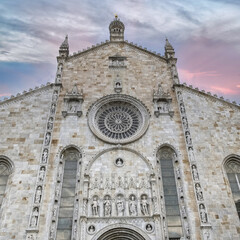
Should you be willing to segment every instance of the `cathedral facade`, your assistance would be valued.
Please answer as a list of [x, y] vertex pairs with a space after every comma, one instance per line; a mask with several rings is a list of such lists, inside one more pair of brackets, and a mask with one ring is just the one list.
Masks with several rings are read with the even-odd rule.
[[22, 93], [0, 102], [0, 240], [36, 240], [188, 240], [236, 240], [240, 239], [240, 107], [221, 98], [180, 83], [178, 76], [174, 49], [167, 39], [165, 46], [165, 54], [161, 55], [124, 40], [125, 25], [117, 17], [109, 24], [110, 40], [69, 56], [69, 46], [67, 36], [60, 47], [57, 59], [57, 69], [55, 82]]

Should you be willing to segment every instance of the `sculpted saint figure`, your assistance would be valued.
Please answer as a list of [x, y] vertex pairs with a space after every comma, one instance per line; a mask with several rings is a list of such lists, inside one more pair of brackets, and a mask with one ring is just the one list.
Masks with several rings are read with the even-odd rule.
[[199, 205], [200, 211], [200, 215], [202, 223], [207, 223], [207, 214], [205, 208], [206, 207], [202, 204]]
[[198, 172], [196, 166], [197, 165], [192, 165], [192, 170], [193, 178], [195, 181], [199, 180], [199, 177]]
[[48, 122], [47, 127], [48, 130], [52, 130], [53, 128], [53, 119], [54, 118], [50, 117]]
[[129, 214], [132, 216], [137, 216], [137, 206], [135, 198], [136, 197], [132, 195], [130, 198], [129, 203]]
[[92, 215], [94, 216], [98, 216], [99, 214], [99, 205], [97, 197], [94, 197], [92, 203]]
[[36, 192], [35, 199], [35, 203], [40, 203], [41, 201], [42, 191], [42, 187], [40, 186], [38, 186]]
[[42, 157], [42, 163], [47, 163], [48, 155], [48, 149], [44, 149]]
[[104, 216], [109, 217], [111, 216], [111, 202], [109, 196], [106, 196], [105, 200], [104, 201]]
[[201, 201], [203, 200], [203, 195], [200, 184], [198, 182], [195, 186], [197, 198], [200, 202]]
[[33, 211], [31, 220], [30, 225], [32, 227], [36, 227], [37, 225], [39, 210], [38, 212], [38, 207], [35, 207]]
[[48, 146], [50, 142], [51, 134], [48, 132], [45, 137], [45, 145]]
[[44, 179], [45, 175], [45, 167], [41, 167], [39, 173], [39, 180], [41, 183]]
[[143, 215], [149, 215], [148, 206], [149, 205], [148, 202], [146, 195], [143, 195], [142, 198], [141, 203], [141, 207]]
[[120, 216], [124, 216], [124, 202], [122, 198], [120, 197], [122, 196], [118, 196], [117, 199], [116, 203], [117, 209], [117, 215]]

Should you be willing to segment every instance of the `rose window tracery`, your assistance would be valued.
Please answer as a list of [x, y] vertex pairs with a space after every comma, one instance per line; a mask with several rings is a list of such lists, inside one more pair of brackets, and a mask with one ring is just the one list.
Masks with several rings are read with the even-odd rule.
[[146, 130], [148, 126], [149, 115], [145, 107], [137, 100], [129, 96], [119, 95], [112, 95], [99, 100], [100, 101], [95, 104], [92, 107], [89, 112], [89, 125], [92, 131], [100, 138], [108, 142], [115, 143], [124, 143], [132, 141], [140, 137]]

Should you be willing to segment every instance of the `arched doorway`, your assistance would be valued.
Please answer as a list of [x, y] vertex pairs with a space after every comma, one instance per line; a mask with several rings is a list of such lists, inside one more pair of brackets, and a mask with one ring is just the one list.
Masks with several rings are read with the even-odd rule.
[[109, 230], [102, 234], [97, 240], [146, 240], [142, 235], [135, 231], [131, 229], [127, 228], [115, 228], [110, 230]]
[[149, 236], [143, 231], [139, 228], [130, 224], [118, 223], [117, 224], [113, 224], [106, 227], [101, 230], [94, 236], [92, 240], [150, 240]]

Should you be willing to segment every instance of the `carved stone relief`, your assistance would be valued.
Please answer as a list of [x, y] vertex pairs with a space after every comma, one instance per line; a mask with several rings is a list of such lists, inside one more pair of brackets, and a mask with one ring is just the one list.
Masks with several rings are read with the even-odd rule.
[[118, 54], [115, 55], [110, 57], [109, 58], [109, 68], [120, 69], [118, 68], [122, 69], [120, 68], [126, 68], [126, 60], [127, 58]]

